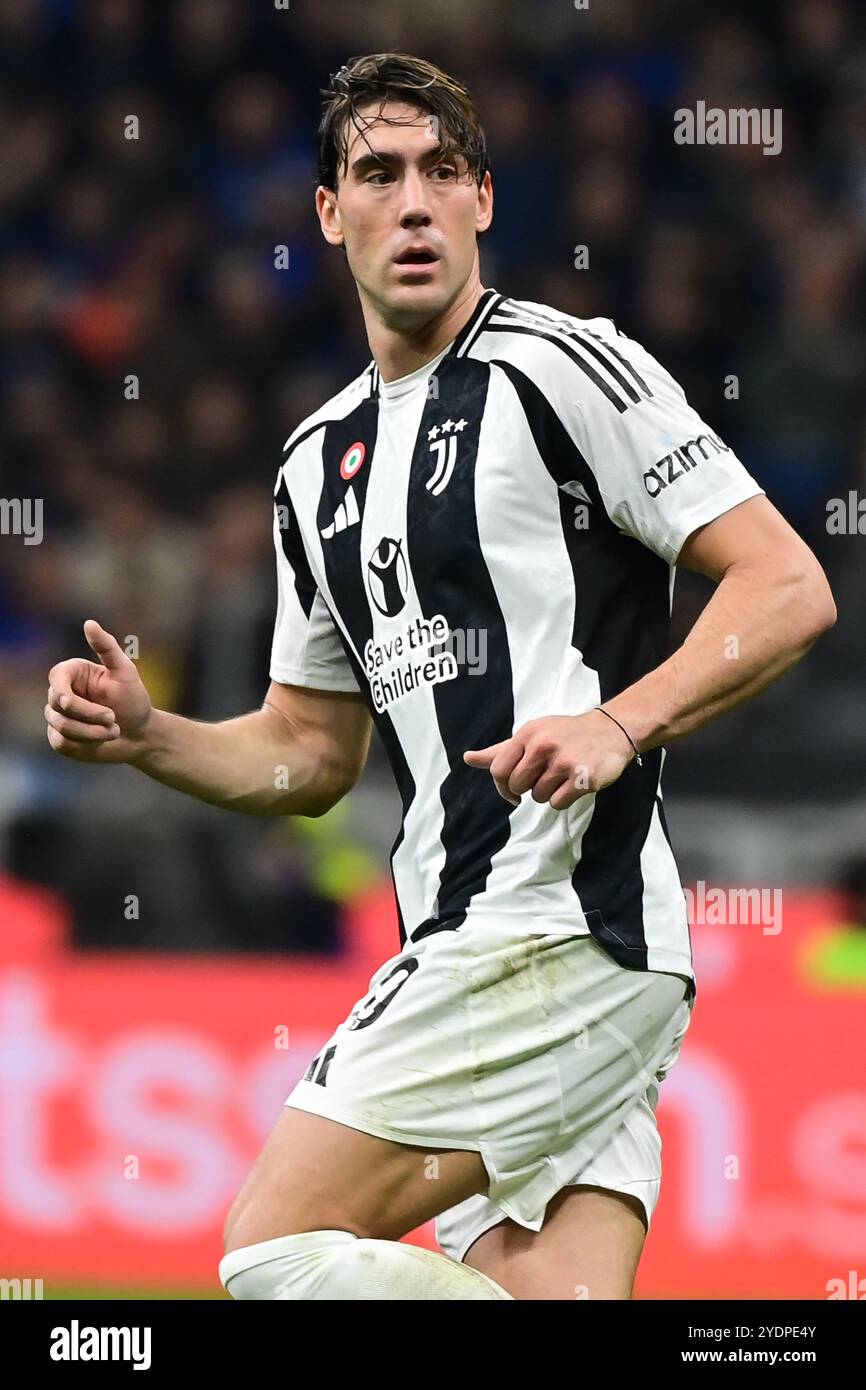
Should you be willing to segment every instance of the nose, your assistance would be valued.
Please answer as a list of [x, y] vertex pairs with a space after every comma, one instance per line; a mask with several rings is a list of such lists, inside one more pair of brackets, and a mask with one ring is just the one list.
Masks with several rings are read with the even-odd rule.
[[429, 225], [432, 219], [427, 201], [427, 190], [423, 179], [417, 170], [409, 169], [406, 173], [402, 187], [402, 205], [400, 215], [400, 226], [406, 230]]

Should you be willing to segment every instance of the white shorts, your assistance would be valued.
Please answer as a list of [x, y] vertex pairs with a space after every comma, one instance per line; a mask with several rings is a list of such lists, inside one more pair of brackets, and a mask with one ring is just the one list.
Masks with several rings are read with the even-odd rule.
[[659, 1083], [676, 1061], [692, 1012], [684, 975], [626, 969], [615, 962], [592, 937], [544, 934], [543, 925], [476, 921], [469, 927], [432, 934], [390, 958], [372, 976], [369, 989], [320, 1052], [284, 1103], [390, 1140], [435, 1149], [468, 1149], [481, 1153], [490, 1182], [487, 1194], [474, 1195], [436, 1217], [436, 1236], [443, 1251], [460, 1261], [479, 1234], [508, 1217], [531, 1230], [540, 1230], [549, 1201], [565, 1186], [579, 1181], [633, 1194], [642, 1201], [649, 1225], [659, 1192], [661, 1143], [655, 1120]]

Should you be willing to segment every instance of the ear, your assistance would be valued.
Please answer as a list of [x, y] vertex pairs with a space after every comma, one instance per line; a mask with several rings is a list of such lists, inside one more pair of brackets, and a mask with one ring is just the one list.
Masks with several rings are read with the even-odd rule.
[[489, 171], [486, 171], [478, 190], [478, 201], [476, 215], [476, 232], [480, 233], [487, 230], [492, 222], [493, 214], [493, 192], [492, 179]]
[[315, 198], [317, 214], [319, 218], [321, 231], [326, 241], [333, 246], [343, 246], [343, 238], [340, 213], [337, 203], [337, 196], [335, 192], [320, 185], [316, 190]]

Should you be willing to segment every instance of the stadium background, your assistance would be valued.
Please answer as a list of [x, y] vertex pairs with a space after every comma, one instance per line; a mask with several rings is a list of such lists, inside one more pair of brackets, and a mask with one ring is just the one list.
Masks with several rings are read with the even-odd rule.
[[[479, 103], [491, 153], [497, 211], [481, 249], [483, 283], [587, 317], [604, 313], [656, 354], [820, 556], [833, 583], [841, 618], [803, 665], [754, 703], [673, 747], [666, 769], [668, 815], [685, 883], [782, 892], [783, 929], [745, 919], [693, 925], [699, 1001], [682, 1059], [663, 1087], [660, 1114], [666, 1165], [662, 1199], [637, 1285], [640, 1297], [827, 1297], [830, 1279], [866, 1295], [866, 1090], [862, 1067], [866, 981], [864, 630], [866, 590], [855, 503], [866, 491], [866, 40], [860, 7], [837, 0], [708, 6], [676, 0], [505, 3], [198, 0], [152, 7], [138, 0], [0, 0], [0, 495], [44, 500], [43, 541], [0, 536], [0, 1276], [43, 1278], [46, 1291], [214, 1293], [221, 1220], [292, 1082], [398, 941], [385, 866], [398, 808], [378, 745], [359, 789], [322, 820], [244, 820], [181, 797], [124, 768], [88, 770], [50, 754], [42, 717], [48, 667], [85, 649], [80, 626], [86, 616], [140, 642], [140, 669], [156, 703], [202, 719], [228, 718], [261, 702], [275, 598], [269, 508], [282, 443], [294, 426], [369, 361], [354, 289], [342, 259], [323, 244], [312, 209], [319, 88], [350, 55], [395, 48], [426, 55], [468, 82]], [[674, 144], [674, 110], [696, 104], [783, 109], [783, 150]], [[709, 592], [700, 579], [680, 576], [675, 632], [685, 634]], [[846, 501], [848, 534], [828, 530], [828, 501]], [[574, 268], [578, 245], [589, 247], [589, 269]]]

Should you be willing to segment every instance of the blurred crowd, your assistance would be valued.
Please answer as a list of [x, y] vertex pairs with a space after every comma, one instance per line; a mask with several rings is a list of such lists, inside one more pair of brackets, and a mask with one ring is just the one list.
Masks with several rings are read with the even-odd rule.
[[[866, 25], [856, 0], [706, 5], [677, 0], [532, 1], [309, 0], [182, 0], [0, 0], [0, 497], [44, 499], [42, 544], [0, 535], [0, 862], [13, 872], [58, 884], [74, 903], [80, 942], [337, 950], [342, 902], [378, 874], [396, 822], [378, 750], [362, 790], [366, 814], [341, 810], [330, 833], [335, 856], [354, 846], [352, 865], [330, 871], [328, 831], [312, 842], [303, 824], [246, 822], [188, 802], [126, 770], [83, 770], [48, 753], [42, 716], [47, 669], [60, 658], [87, 653], [80, 626], [91, 615], [119, 636], [139, 638], [141, 672], [158, 704], [198, 718], [222, 719], [258, 706], [264, 693], [275, 595], [270, 506], [274, 479], [286, 435], [370, 360], [354, 288], [343, 258], [323, 243], [313, 209], [320, 88], [349, 56], [394, 48], [419, 53], [455, 73], [474, 91], [488, 138], [496, 198], [494, 226], [482, 241], [482, 282], [585, 317], [608, 315], [659, 358], [826, 563], [842, 614], [837, 628], [769, 704], [770, 715], [744, 712], [737, 727], [760, 742], [763, 756], [738, 761], [737, 794], [797, 795], [765, 741], [769, 719], [809, 745], [801, 795], [853, 793], [866, 767], [862, 701], [865, 596], [859, 536], [827, 534], [827, 500], [866, 490]], [[709, 106], [782, 108], [783, 152], [773, 157], [756, 145], [676, 146], [673, 112], [702, 100]], [[710, 733], [682, 763], [726, 777], [721, 735]], [[133, 930], [117, 904], [138, 882], [150, 910]], [[686, 581], [677, 608], [681, 637], [706, 594]], [[577, 247], [588, 248], [588, 268], [575, 268]]]

